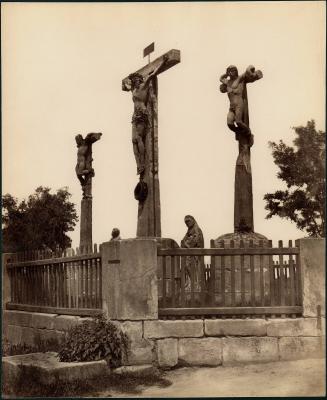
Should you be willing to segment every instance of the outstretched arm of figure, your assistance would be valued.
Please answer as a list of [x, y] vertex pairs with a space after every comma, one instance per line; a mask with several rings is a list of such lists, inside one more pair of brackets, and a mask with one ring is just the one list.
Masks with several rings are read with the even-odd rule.
[[263, 76], [262, 72], [259, 70], [255, 70], [255, 67], [251, 65], [249, 66], [248, 66], [245, 73], [241, 75], [241, 79], [244, 80], [245, 80], [246, 83], [251, 82], [253, 82], [262, 78]]
[[156, 76], [159, 72], [159, 71], [168, 60], [168, 56], [164, 54], [162, 62], [160, 63], [158, 67], [147, 76], [143, 84], [144, 85], [146, 86], [154, 76]]
[[102, 135], [102, 133], [88, 133], [86, 137], [85, 138], [85, 143], [90, 144], [92, 144], [100, 139]]
[[122, 90], [127, 91], [131, 91], [132, 86], [131, 81], [130, 79], [127, 79], [123, 81], [122, 84]]

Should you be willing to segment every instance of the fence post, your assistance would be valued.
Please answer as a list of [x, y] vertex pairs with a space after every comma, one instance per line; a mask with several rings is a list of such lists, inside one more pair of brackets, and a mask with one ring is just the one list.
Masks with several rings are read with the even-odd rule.
[[2, 300], [3, 308], [4, 308], [6, 303], [11, 301], [11, 285], [9, 273], [7, 266], [7, 264], [11, 258], [15, 255], [11, 253], [4, 253], [2, 256]]
[[102, 273], [102, 287], [103, 309], [108, 318], [116, 320], [135, 320], [158, 319], [158, 293], [157, 270], [157, 242], [153, 239], [128, 239], [126, 240], [114, 241], [102, 243], [101, 247]]

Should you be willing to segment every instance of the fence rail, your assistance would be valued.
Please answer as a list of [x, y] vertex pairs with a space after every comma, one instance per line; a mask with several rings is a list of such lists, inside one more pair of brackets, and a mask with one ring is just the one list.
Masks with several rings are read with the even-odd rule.
[[[75, 315], [93, 315], [99, 313], [102, 308], [101, 278], [102, 280], [101, 257], [99, 252], [67, 257], [38, 259], [26, 261], [26, 257], [17, 257], [17, 254], [10, 258], [6, 265], [10, 280], [11, 301], [6, 305], [7, 309], [12, 309], [29, 311], [57, 313]], [[25, 261], [16, 261], [19, 259]], [[72, 252], [66, 254], [72, 254]]]
[[286, 248], [280, 240], [278, 247], [273, 248], [271, 241], [265, 247], [262, 241], [256, 247], [250, 240], [249, 247], [245, 247], [244, 242], [240, 241], [240, 246], [236, 248], [234, 242], [230, 241], [227, 249], [222, 241], [221, 248], [199, 249], [158, 249], [159, 283], [159, 316], [212, 315], [222, 316], [227, 315], [290, 315], [295, 316], [302, 313], [302, 298], [301, 271], [299, 253], [299, 248], [293, 247], [291, 240]]

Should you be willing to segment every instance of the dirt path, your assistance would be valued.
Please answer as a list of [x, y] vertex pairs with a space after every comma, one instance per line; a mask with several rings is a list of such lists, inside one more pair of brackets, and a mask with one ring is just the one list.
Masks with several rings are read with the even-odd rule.
[[[164, 373], [163, 377], [172, 382], [171, 386], [165, 387], [137, 387], [142, 391], [135, 397], [211, 397], [260, 396], [325, 396], [325, 360], [302, 360], [300, 361], [278, 362], [263, 364], [255, 364], [230, 367], [202, 368], [184, 368], [178, 369]], [[119, 392], [108, 391], [97, 394], [101, 397], [113, 396], [114, 397], [132, 397], [130, 394]]]

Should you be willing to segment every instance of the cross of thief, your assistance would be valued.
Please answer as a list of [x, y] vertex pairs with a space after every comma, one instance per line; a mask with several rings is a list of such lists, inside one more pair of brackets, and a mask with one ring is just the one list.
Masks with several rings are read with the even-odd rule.
[[132, 140], [137, 169], [137, 173], [140, 177], [140, 181], [134, 191], [135, 197], [139, 202], [138, 216], [137, 237], [147, 237], [151, 236], [156, 237], [161, 237], [160, 206], [160, 200], [158, 170], [158, 87], [157, 76], [180, 62], [180, 50], [171, 50], [135, 72], [131, 74], [122, 81], [122, 89], [125, 91], [131, 91], [134, 105], [134, 110], [132, 118]]

